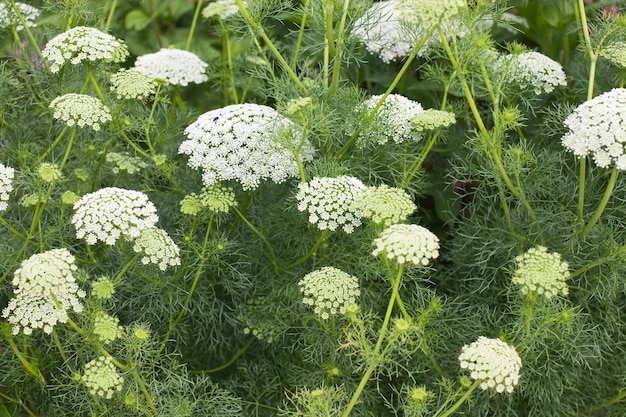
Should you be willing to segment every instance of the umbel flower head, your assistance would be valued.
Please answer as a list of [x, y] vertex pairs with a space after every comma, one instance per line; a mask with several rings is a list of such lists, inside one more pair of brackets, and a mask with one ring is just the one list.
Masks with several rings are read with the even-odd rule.
[[57, 73], [61, 67], [68, 63], [76, 65], [86, 61], [102, 61], [119, 63], [125, 61], [129, 53], [125, 44], [113, 36], [91, 27], [78, 26], [58, 35], [49, 41], [42, 52], [43, 57], [51, 62], [50, 67], [51, 72]]
[[206, 19], [216, 16], [223, 20], [224, 20], [238, 13], [239, 9], [237, 5], [235, 0], [217, 0], [210, 3], [204, 8], [202, 12], [202, 16]]
[[57, 181], [63, 177], [62, 172], [56, 164], [52, 163], [43, 162], [38, 166], [37, 170], [37, 174], [41, 180], [47, 183], [53, 183]]
[[606, 59], [614, 65], [622, 69], [626, 69], [626, 42], [620, 41], [616, 41], [608, 44], [601, 48], [599, 55]]
[[86, 295], [76, 284], [74, 273], [77, 269], [74, 257], [66, 248], [50, 250], [46, 252], [34, 255], [23, 261], [20, 267], [15, 272], [13, 281], [15, 297], [10, 300], [8, 306], [2, 311], [2, 317], [7, 318], [8, 322], [13, 325], [12, 332], [15, 336], [21, 330], [27, 335], [31, 334], [33, 329], [42, 329], [46, 333], [50, 334], [57, 323], [66, 323], [68, 318], [68, 311], [82, 312], [83, 308], [79, 300]]
[[110, 343], [121, 337], [123, 333], [123, 328], [119, 324], [119, 318], [108, 315], [107, 313], [102, 312], [96, 316], [93, 323], [93, 332], [101, 343], [106, 344]]
[[13, 189], [13, 182], [15, 174], [15, 170], [0, 163], [0, 212], [6, 210], [8, 206], [9, 195]]
[[176, 266], [180, 264], [179, 248], [164, 230], [154, 227], [150, 227], [142, 230], [139, 236], [134, 240], [133, 249], [136, 253], [141, 253], [145, 255], [140, 259], [143, 264], [154, 264], [158, 266], [160, 270], [164, 271], [170, 266]]
[[599, 167], [606, 168], [614, 162], [618, 170], [626, 170], [626, 157], [624, 153], [624, 145], [626, 141], [626, 88], [616, 88], [585, 102], [576, 108], [564, 121], [565, 126], [569, 128], [569, 132], [562, 137], [561, 141], [564, 147], [572, 152], [578, 157], [592, 155], [595, 162]]
[[111, 83], [110, 90], [116, 93], [118, 99], [132, 99], [143, 100], [156, 94], [158, 84], [153, 77], [142, 72], [132, 69], [121, 69], [116, 73], [110, 76]]
[[327, 266], [307, 274], [298, 283], [303, 299], [303, 304], [313, 307], [315, 313], [323, 319], [327, 319], [338, 314], [345, 314], [347, 307], [356, 303], [356, 299], [360, 294], [359, 284], [357, 278], [339, 269]]
[[100, 356], [96, 359], [92, 360], [85, 365], [83, 374], [81, 380], [92, 395], [107, 399], [111, 399], [116, 391], [121, 391], [123, 385], [124, 379], [117, 371], [110, 357]]
[[522, 365], [520, 357], [514, 347], [499, 339], [493, 339], [482, 336], [469, 345], [463, 346], [459, 359], [460, 367], [466, 369], [470, 372], [470, 378], [477, 381], [481, 381], [480, 386], [483, 390], [492, 389], [499, 393], [505, 392], [509, 393], [513, 392], [514, 388], [519, 383], [519, 373]]
[[[188, 165], [194, 169], [201, 169], [203, 182], [208, 187], [219, 181], [237, 180], [245, 190], [256, 189], [262, 180], [269, 179], [276, 183], [282, 183], [289, 177], [298, 176], [299, 170], [293, 152], [277, 137], [282, 134], [294, 139], [297, 126], [270, 107], [249, 103], [245, 104], [232, 105], [205, 113], [185, 129], [185, 134], [189, 139], [180, 144], [179, 153], [189, 155]], [[300, 160], [305, 163], [313, 159], [313, 147], [306, 141], [301, 147], [294, 145], [294, 149], [298, 147]]]
[[531, 51], [515, 55], [509, 54], [501, 56], [496, 62], [497, 71], [505, 71], [505, 81], [510, 85], [514, 85], [516, 89], [522, 91], [530, 89], [537, 95], [544, 93], [549, 93], [553, 91], [555, 87], [567, 85], [566, 76], [561, 64], [538, 52]]
[[74, 214], [71, 221], [77, 230], [77, 238], [86, 240], [87, 244], [92, 245], [100, 241], [113, 246], [120, 237], [132, 240], [140, 236], [143, 230], [154, 226], [158, 220], [154, 204], [150, 202], [147, 196], [141, 192], [113, 187], [108, 187], [85, 195], [74, 205]]
[[363, 217], [371, 219], [371, 221], [384, 227], [405, 221], [417, 208], [409, 195], [404, 190], [383, 184], [377, 187], [366, 187], [358, 199], [358, 206], [363, 213]]
[[447, 23], [452, 18], [460, 12], [460, 10], [466, 7], [466, 0], [398, 0], [398, 9], [406, 13], [406, 18], [422, 25], [423, 27], [428, 28], [441, 23]]
[[420, 132], [433, 130], [441, 128], [446, 128], [454, 124], [456, 120], [454, 113], [432, 109], [428, 109], [419, 113], [411, 119], [411, 121], [416, 131]]
[[51, 102], [49, 107], [53, 110], [53, 117], [63, 122], [68, 126], [89, 127], [99, 132], [101, 124], [108, 122], [112, 120], [109, 109], [97, 98], [82, 94], [69, 93], [64, 95], [57, 97]]
[[133, 69], [154, 78], [164, 80], [173, 85], [187, 86], [190, 83], [202, 83], [208, 80], [208, 76], [205, 73], [208, 64], [202, 60], [194, 53], [178, 49], [171, 49], [163, 48], [158, 52], [139, 56], [136, 61]]
[[[402, 143], [406, 141], [417, 141], [421, 139], [421, 135], [414, 127], [411, 121], [414, 117], [423, 112], [423, 108], [420, 104], [400, 95], [392, 94], [387, 97], [383, 103], [378, 109], [374, 117], [363, 129], [360, 135], [357, 143], [361, 146], [378, 146], [386, 144], [390, 139], [397, 143]], [[377, 95], [369, 98], [363, 105], [367, 113], [371, 112], [382, 97], [382, 95]]]
[[[9, 2], [0, 3], [0, 28], [8, 29], [14, 26], [19, 31], [23, 30], [24, 28], [21, 21]], [[36, 26], [36, 20], [40, 13], [40, 10], [35, 7], [29, 5], [21, 2], [15, 2], [15, 5], [19, 11], [28, 27], [31, 28]]]
[[340, 227], [347, 233], [352, 233], [354, 229], [362, 224], [361, 218], [363, 214], [357, 202], [366, 187], [358, 178], [343, 175], [335, 178], [327, 177], [316, 177], [306, 183], [300, 183], [296, 198], [298, 202], [297, 207], [299, 211], [309, 211], [309, 223], [316, 224], [319, 230], [329, 230], [333, 231]]
[[425, 266], [429, 264], [431, 260], [436, 259], [439, 255], [439, 241], [438, 237], [427, 229], [421, 226], [412, 224], [396, 224], [390, 226], [381, 233], [379, 238], [374, 239], [374, 244], [376, 247], [372, 253], [375, 256], [385, 252], [387, 259], [396, 261], [399, 264], [412, 264], [416, 266]]
[[537, 294], [542, 295], [549, 299], [556, 295], [561, 294], [566, 297], [569, 291], [566, 282], [570, 278], [570, 274], [567, 262], [561, 260], [561, 255], [558, 253], [548, 253], [546, 247], [542, 246], [537, 246], [516, 257], [517, 268], [514, 272], [512, 282], [520, 287], [523, 294], [530, 295]]
[[111, 170], [114, 174], [118, 174], [124, 172], [130, 174], [134, 174], [148, 167], [148, 164], [141, 158], [124, 153], [108, 152], [105, 158], [106, 162], [111, 163], [113, 166]]

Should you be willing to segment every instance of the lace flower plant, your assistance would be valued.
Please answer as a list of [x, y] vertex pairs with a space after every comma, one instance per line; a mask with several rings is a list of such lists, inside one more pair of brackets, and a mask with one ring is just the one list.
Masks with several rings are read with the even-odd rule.
[[507, 71], [505, 76], [507, 83], [513, 85], [520, 90], [532, 89], [536, 95], [553, 92], [556, 86], [567, 86], [566, 77], [561, 64], [540, 53], [535, 51], [531, 51], [515, 55], [509, 54], [502, 56], [497, 60], [496, 65], [497, 71]]
[[516, 257], [517, 267], [513, 275], [512, 282], [520, 287], [523, 294], [530, 295], [537, 294], [542, 295], [549, 299], [556, 295], [561, 294], [566, 297], [569, 291], [566, 282], [570, 278], [570, 274], [567, 262], [562, 261], [559, 253], [548, 253], [546, 247], [542, 246], [537, 246]]
[[[406, 141], [416, 141], [420, 140], [422, 135], [416, 130], [411, 120], [416, 116], [424, 111], [420, 104], [400, 95], [394, 94], [390, 94], [376, 112], [376, 116], [365, 126], [360, 135], [357, 144], [360, 146], [378, 146], [385, 145], [390, 139], [397, 143], [402, 143]], [[364, 103], [363, 107], [367, 113], [371, 112], [383, 95], [377, 95], [371, 97]]]
[[108, 245], [114, 245], [118, 239], [122, 237], [132, 240], [140, 236], [143, 230], [154, 226], [158, 220], [156, 213], [156, 207], [151, 203], [146, 195], [137, 191], [112, 187], [108, 187], [85, 195], [74, 205], [74, 214], [71, 221], [77, 229], [77, 239], [85, 239], [88, 244], [92, 245], [100, 241]]
[[626, 170], [626, 159], [624, 148], [626, 141], [626, 88], [616, 88], [585, 102], [576, 108], [564, 121], [565, 126], [569, 128], [569, 132], [561, 138], [562, 146], [574, 153], [578, 157], [592, 155], [596, 164], [603, 168], [607, 168], [614, 162], [619, 170]]
[[382, 232], [379, 237], [374, 240], [374, 244], [376, 247], [372, 253], [375, 256], [385, 252], [387, 259], [396, 261], [399, 264], [412, 264], [416, 266], [425, 266], [429, 264], [431, 260], [436, 259], [439, 255], [439, 241], [438, 237], [427, 229], [421, 226], [412, 224], [396, 224], [390, 226]]
[[404, 190], [383, 184], [377, 187], [367, 187], [358, 198], [358, 206], [363, 213], [363, 217], [371, 219], [371, 221], [384, 227], [405, 221], [417, 208], [411, 198]]
[[345, 314], [347, 307], [356, 303], [356, 299], [360, 294], [358, 279], [339, 269], [327, 266], [315, 271], [309, 273], [299, 281], [298, 285], [303, 298], [303, 304], [313, 307], [315, 313], [323, 319], [327, 319], [338, 314]]
[[327, 177], [317, 177], [306, 183], [300, 183], [296, 198], [298, 202], [297, 207], [299, 211], [309, 211], [309, 223], [316, 224], [319, 230], [329, 230], [333, 231], [340, 227], [347, 233], [352, 233], [354, 229], [362, 224], [361, 220], [363, 213], [359, 207], [357, 202], [365, 188], [364, 184], [356, 178], [349, 176], [340, 176], [335, 178]]
[[0, 163], [0, 213], [7, 209], [8, 205], [9, 195], [13, 189], [13, 182], [15, 174], [15, 170]]
[[514, 347], [499, 339], [492, 339], [481, 336], [474, 342], [469, 345], [463, 346], [459, 359], [460, 367], [470, 372], [470, 378], [477, 381], [481, 381], [480, 386], [483, 390], [492, 389], [499, 393], [507, 392], [512, 393], [519, 380], [519, 373], [522, 365], [521, 360]]
[[81, 380], [92, 395], [107, 399], [111, 399], [116, 391], [121, 391], [123, 385], [124, 379], [117, 371], [110, 357], [100, 356], [85, 365]]
[[109, 109], [97, 98], [82, 94], [70, 93], [57, 97], [51, 102], [49, 107], [53, 110], [53, 117], [58, 120], [63, 122], [68, 126], [89, 127], [95, 131], [99, 131], [102, 124], [111, 121], [112, 119]]
[[23, 261], [19, 268], [15, 271], [12, 283], [16, 287], [14, 291], [15, 297], [10, 300], [8, 306], [3, 310], [2, 314], [13, 327], [12, 332], [15, 336], [21, 330], [27, 335], [31, 334], [33, 329], [42, 329], [46, 333], [50, 334], [57, 323], [66, 323], [68, 318], [68, 311], [81, 312], [83, 308], [79, 300], [85, 297], [85, 292], [80, 289], [76, 283], [74, 274], [77, 269], [74, 256], [66, 249], [51, 249], [43, 253], [33, 255], [29, 258]]
[[[0, 4], [0, 28], [4, 28], [6, 29], [15, 26], [16, 30], [20, 31], [24, 29], [22, 23], [17, 14], [13, 9], [10, 3], [6, 2]], [[15, 5], [18, 9], [28, 28], [36, 27], [36, 20], [40, 14], [40, 10], [37, 8], [21, 2], [15, 2]]]
[[158, 266], [160, 270], [164, 271], [170, 266], [176, 266], [180, 264], [179, 248], [164, 230], [154, 227], [150, 227], [141, 231], [140, 235], [134, 240], [133, 249], [136, 253], [144, 254], [140, 261], [144, 264], [154, 264]]
[[93, 62], [98, 61], [112, 62], [119, 63], [125, 61], [129, 54], [127, 47], [124, 43], [113, 36], [90, 27], [78, 26], [58, 35], [49, 41], [42, 52], [43, 57], [51, 62], [50, 68], [51, 72], [56, 73], [60, 70], [60, 68], [68, 63], [75, 65], [87, 61]]
[[[263, 180], [269, 179], [276, 183], [282, 183], [289, 177], [297, 176], [299, 172], [298, 166], [293, 154], [285, 145], [277, 140], [277, 134], [295, 130], [297, 126], [270, 107], [248, 103], [249, 104], [232, 105], [205, 113], [185, 129], [185, 134], [189, 139], [180, 144], [179, 153], [189, 155], [188, 165], [194, 169], [201, 169], [203, 182], [208, 187], [219, 181], [237, 180], [245, 190], [256, 189]], [[302, 162], [307, 162], [313, 159], [313, 147], [307, 142], [300, 147], [299, 156]], [[292, 133], [285, 133], [291, 137]]]
[[154, 78], [164, 80], [173, 85], [186, 86], [191, 83], [199, 84], [208, 80], [208, 76], [204, 73], [209, 65], [193, 53], [178, 49], [171, 49], [163, 48], [159, 52], [143, 55], [138, 57], [132, 70], [135, 70]]

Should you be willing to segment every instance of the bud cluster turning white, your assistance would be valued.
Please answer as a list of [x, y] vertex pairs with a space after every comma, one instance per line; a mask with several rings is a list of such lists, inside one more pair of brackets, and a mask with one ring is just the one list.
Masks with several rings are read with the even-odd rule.
[[202, 10], [202, 15], [206, 20], [214, 16], [218, 16], [220, 19], [224, 20], [238, 13], [239, 9], [236, 3], [236, 0], [216, 0], [210, 3]]
[[303, 303], [313, 307], [315, 313], [325, 320], [338, 314], [345, 314], [347, 307], [356, 303], [356, 299], [360, 294], [358, 279], [339, 269], [327, 266], [307, 274], [299, 281], [298, 285], [303, 298]]
[[[300, 135], [295, 133], [299, 129], [293, 123], [268, 106], [246, 103], [247, 104], [232, 105], [205, 113], [185, 129], [185, 134], [189, 139], [180, 144], [179, 153], [189, 155], [188, 165], [194, 169], [201, 169], [203, 182], [207, 187], [219, 181], [236, 180], [247, 190], [257, 188], [262, 180], [270, 179], [276, 183], [283, 183], [287, 178], [299, 175], [299, 169], [292, 151], [278, 139], [279, 134], [285, 135], [294, 140], [299, 140]], [[306, 141], [302, 146], [294, 145], [292, 149], [299, 148], [299, 157], [302, 162], [307, 162], [313, 159], [313, 147]]]
[[6, 210], [8, 206], [9, 195], [13, 189], [13, 182], [15, 174], [15, 170], [12, 168], [4, 165], [0, 163], [0, 212]]
[[119, 319], [102, 312], [95, 317], [93, 325], [93, 333], [97, 336], [98, 340], [104, 344], [107, 344], [121, 337], [123, 333], [123, 328], [119, 324]]
[[411, 120], [416, 131], [421, 132], [434, 130], [440, 128], [446, 128], [456, 123], [456, 119], [454, 113], [432, 109], [428, 109], [414, 116]]
[[41, 328], [46, 333], [50, 334], [57, 323], [66, 323], [68, 318], [68, 311], [82, 312], [83, 308], [78, 298], [85, 298], [85, 293], [77, 285], [73, 274], [77, 269], [74, 256], [66, 249], [51, 249], [43, 253], [33, 255], [21, 263], [20, 268], [15, 271], [14, 278], [12, 282], [15, 287], [14, 293], [15, 297], [10, 300], [8, 305], [1, 314], [13, 325], [12, 332], [15, 336], [21, 330], [27, 335], [31, 334], [33, 329]]
[[[8, 29], [14, 26], [18, 32], [25, 29], [17, 13], [16, 13], [9, 2], [5, 2], [0, 4], [0, 28]], [[37, 26], [35, 22], [41, 11], [35, 7], [29, 5], [21, 2], [15, 2], [15, 5], [19, 11], [27, 26], [30, 28]]]
[[85, 365], [83, 374], [81, 380], [85, 385], [91, 394], [107, 399], [111, 399], [116, 391], [121, 391], [124, 380], [122, 376], [118, 374], [115, 366], [110, 357], [100, 356]]
[[398, 9], [406, 13], [405, 18], [420, 24], [427, 29], [438, 24], [449, 22], [451, 18], [459, 13], [461, 9], [466, 8], [466, 0], [398, 0]]
[[327, 177], [316, 177], [306, 183], [300, 183], [296, 198], [298, 202], [297, 207], [299, 211], [309, 211], [309, 222], [316, 225], [321, 230], [329, 230], [333, 231], [340, 227], [347, 233], [352, 233], [354, 229], [362, 224], [361, 218], [363, 214], [357, 203], [365, 187], [361, 181], [354, 177], [344, 175], [335, 178]]
[[175, 266], [180, 265], [179, 249], [175, 242], [170, 238], [166, 231], [155, 227], [150, 227], [141, 231], [140, 235], [134, 240], [133, 249], [136, 253], [141, 253], [145, 255], [140, 259], [143, 264], [154, 264], [158, 266], [160, 270], [164, 271], [170, 266]]
[[70, 29], [65, 32], [58, 35], [49, 41], [42, 52], [43, 57], [51, 62], [50, 67], [51, 72], [56, 73], [68, 62], [75, 65], [85, 61], [90, 61], [92, 62], [102, 60], [108, 62], [123, 62], [129, 54], [127, 47], [123, 42], [110, 35], [91, 27], [78, 26]]
[[205, 72], [208, 64], [202, 60], [194, 53], [178, 49], [171, 49], [163, 48], [158, 52], [139, 56], [136, 61], [133, 69], [156, 79], [162, 79], [173, 85], [187, 86], [190, 83], [203, 83], [209, 79]]
[[132, 69], [121, 69], [110, 77], [111, 84], [110, 89], [116, 93], [118, 99], [132, 99], [143, 100], [156, 94], [158, 84], [154, 78], [142, 72]]
[[506, 71], [505, 79], [510, 84], [514, 84], [518, 89], [522, 90], [532, 89], [536, 95], [552, 92], [556, 86], [567, 86], [566, 76], [561, 64], [542, 54], [536, 51], [532, 51], [516, 55], [510, 54], [501, 56], [495, 64], [498, 71]]
[[542, 246], [537, 246], [516, 257], [517, 268], [514, 273], [512, 282], [520, 287], [522, 293], [530, 295], [535, 294], [542, 295], [549, 299], [556, 295], [561, 294], [566, 297], [569, 291], [566, 282], [570, 277], [570, 274], [567, 262], [561, 260], [561, 255], [558, 253], [548, 253], [546, 247]]
[[379, 224], [384, 227], [405, 221], [417, 208], [411, 198], [404, 190], [383, 184], [377, 187], [366, 187], [358, 199], [358, 207], [363, 211], [363, 217], [371, 219], [375, 224]]
[[113, 164], [112, 171], [114, 174], [118, 174], [122, 172], [125, 172], [129, 174], [134, 174], [148, 167], [148, 164], [141, 158], [124, 153], [108, 152], [105, 158], [106, 162]]
[[505, 392], [509, 393], [513, 392], [514, 388], [519, 383], [519, 373], [522, 365], [521, 360], [514, 347], [511, 346], [499, 339], [492, 339], [481, 336], [474, 342], [469, 345], [464, 345], [459, 356], [460, 368], [467, 369], [470, 373], [470, 378], [477, 381], [481, 381], [480, 386], [483, 390], [492, 389], [499, 393]]
[[375, 250], [371, 253], [375, 256], [379, 254], [384, 253], [389, 260], [393, 260], [400, 264], [406, 264], [410, 263], [416, 266], [425, 266], [429, 264], [431, 260], [436, 259], [439, 255], [439, 241], [438, 237], [427, 229], [421, 226], [412, 224], [396, 224], [390, 226], [381, 233], [379, 238], [374, 239]]
[[[400, 95], [394, 94], [390, 94], [378, 109], [374, 117], [363, 129], [360, 135], [357, 143], [361, 146], [378, 146], [386, 144], [390, 139], [397, 143], [402, 143], [406, 141], [417, 141], [421, 139], [421, 135], [415, 128], [411, 120], [416, 116], [424, 111], [423, 107], [418, 103]], [[382, 97], [382, 95], [371, 96], [363, 105], [367, 113], [371, 112]]]
[[620, 41], [612, 42], [600, 49], [599, 55], [606, 59], [613, 64], [622, 69], [626, 69], [626, 42]]
[[100, 131], [100, 125], [107, 122], [111, 121], [112, 119], [109, 109], [97, 98], [82, 94], [69, 93], [64, 95], [57, 97], [51, 102], [49, 107], [53, 110], [53, 117], [63, 122], [70, 127], [75, 125], [82, 128], [86, 126], [91, 128], [96, 131]]

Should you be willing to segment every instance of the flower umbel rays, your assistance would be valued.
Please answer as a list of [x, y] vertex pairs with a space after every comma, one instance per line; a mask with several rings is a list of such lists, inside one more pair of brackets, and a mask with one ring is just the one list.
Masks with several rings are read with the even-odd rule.
[[372, 253], [375, 257], [379, 254], [385, 253], [387, 258], [403, 265], [412, 264], [415, 266], [425, 266], [429, 264], [431, 260], [436, 259], [439, 255], [439, 241], [438, 237], [427, 229], [421, 226], [412, 224], [396, 224], [390, 226], [381, 233], [379, 238], [373, 240], [376, 247]]
[[140, 72], [156, 79], [164, 80], [170, 84], [175, 85], [186, 86], [191, 83], [201, 84], [209, 79], [205, 72], [208, 64], [200, 59], [198, 56], [191, 52], [177, 49], [169, 49], [163, 48], [159, 52], [143, 55], [138, 57], [132, 70]]
[[345, 314], [348, 307], [356, 303], [356, 299], [360, 294], [358, 279], [339, 269], [332, 267], [325, 267], [309, 273], [299, 281], [298, 285], [303, 298], [303, 303], [312, 307], [315, 313], [323, 319], [327, 319], [338, 314]]
[[558, 294], [567, 296], [569, 291], [566, 282], [570, 277], [570, 273], [568, 269], [568, 263], [561, 260], [561, 255], [558, 253], [548, 253], [546, 247], [542, 246], [537, 246], [516, 257], [517, 268], [514, 273], [512, 282], [520, 287], [523, 294], [530, 295], [538, 294], [544, 296], [549, 299]]
[[63, 122], [69, 127], [76, 126], [81, 127], [89, 127], [95, 131], [99, 131], [102, 124], [111, 121], [112, 119], [109, 109], [97, 98], [82, 94], [70, 93], [57, 97], [51, 102], [49, 107], [53, 110], [53, 117], [58, 120]]

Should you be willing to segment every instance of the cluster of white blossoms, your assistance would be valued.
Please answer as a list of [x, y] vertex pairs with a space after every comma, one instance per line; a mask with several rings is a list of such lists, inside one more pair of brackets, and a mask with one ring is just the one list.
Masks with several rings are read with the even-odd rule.
[[123, 41], [119, 40], [113, 36], [91, 27], [78, 26], [70, 29], [65, 32], [58, 35], [49, 41], [42, 52], [42, 56], [49, 61], [51, 61], [50, 68], [51, 72], [56, 73], [68, 62], [75, 65], [87, 61], [123, 62], [128, 57], [129, 53], [127, 48]]
[[626, 88], [616, 88], [583, 103], [577, 107], [564, 121], [565, 126], [569, 128], [569, 132], [561, 138], [562, 146], [574, 153], [578, 157], [592, 155], [595, 162], [599, 167], [606, 168], [614, 162], [619, 170], [626, 170], [626, 159], [624, 148], [626, 141]]
[[216, 0], [210, 3], [202, 10], [202, 15], [206, 20], [214, 16], [218, 16], [220, 19], [224, 20], [238, 13], [239, 9], [237, 5], [235, 0]]
[[[10, 3], [4, 2], [0, 4], [0, 28], [9, 28], [14, 27], [19, 31], [25, 29], [18, 15], [12, 7]], [[39, 9], [30, 5], [20, 2], [14, 2], [28, 28], [36, 27], [36, 20], [40, 13]]]
[[[411, 121], [416, 116], [424, 111], [420, 103], [411, 100], [403, 96], [395, 94], [390, 94], [378, 109], [374, 117], [363, 129], [360, 134], [357, 144], [360, 146], [380, 146], [386, 144], [390, 139], [397, 143], [402, 143], [406, 141], [416, 141], [420, 140], [422, 136], [415, 128]], [[372, 112], [383, 95], [377, 95], [369, 98], [363, 105], [367, 113]]]
[[140, 236], [143, 230], [154, 226], [158, 220], [156, 213], [156, 208], [143, 192], [112, 187], [108, 187], [85, 195], [74, 205], [74, 214], [71, 221], [77, 230], [77, 239], [85, 239], [89, 245], [93, 245], [100, 241], [108, 245], [114, 245], [119, 238], [124, 238], [132, 240]]
[[119, 324], [119, 318], [111, 316], [106, 313], [102, 312], [95, 317], [93, 325], [93, 332], [101, 343], [107, 344], [119, 338], [123, 335], [123, 328]]
[[382, 231], [379, 237], [374, 240], [375, 250], [371, 253], [375, 256], [382, 253], [386, 255], [387, 259], [393, 260], [399, 264], [412, 264], [416, 266], [425, 266], [429, 264], [431, 260], [436, 259], [439, 255], [439, 240], [437, 236], [427, 229], [421, 226], [412, 224], [395, 224]]
[[513, 275], [512, 282], [520, 287], [523, 294], [530, 295], [537, 294], [542, 295], [549, 299], [556, 295], [561, 294], [566, 297], [569, 291], [566, 282], [570, 277], [569, 267], [567, 262], [561, 260], [561, 255], [558, 253], [548, 253], [546, 247], [542, 246], [537, 246], [516, 257], [517, 268]]
[[152, 227], [142, 230], [139, 236], [134, 240], [133, 249], [136, 253], [141, 253], [145, 255], [140, 259], [143, 264], [153, 264], [158, 266], [160, 270], [164, 271], [170, 266], [178, 266], [181, 262], [179, 254], [179, 249], [175, 242], [169, 236], [166, 231], [156, 227]]
[[620, 41], [612, 42], [600, 49], [599, 55], [606, 59], [613, 64], [618, 67], [622, 69], [626, 69], [626, 42]]
[[9, 195], [13, 189], [13, 183], [15, 174], [15, 170], [12, 168], [4, 165], [0, 163], [0, 212], [6, 210], [8, 206]]
[[85, 292], [80, 289], [76, 283], [74, 273], [77, 269], [74, 256], [66, 249], [54, 249], [38, 254], [33, 255], [21, 263], [20, 267], [15, 271], [13, 281], [15, 297], [10, 300], [7, 307], [3, 310], [2, 315], [12, 326], [12, 332], [15, 336], [21, 330], [27, 335], [31, 334], [34, 329], [42, 329], [45, 333], [50, 334], [57, 323], [66, 323], [68, 318], [68, 311], [82, 312], [83, 308], [79, 299], [85, 297]]
[[530, 51], [516, 55], [510, 54], [504, 55], [498, 58], [495, 65], [497, 71], [504, 71], [505, 75], [505, 80], [508, 84], [513, 85], [520, 90], [524, 90], [531, 89], [537, 95], [544, 93], [549, 93], [553, 91], [555, 87], [567, 85], [566, 76], [561, 64], [538, 52], [534, 51]]
[[132, 99], [143, 100], [156, 94], [158, 83], [153, 77], [142, 72], [132, 69], [120, 69], [119, 71], [111, 75], [110, 79], [111, 83], [110, 87], [111, 91], [115, 92], [118, 99]]
[[411, 119], [411, 121], [416, 131], [420, 132], [429, 131], [442, 128], [446, 128], [457, 122], [454, 113], [433, 109], [428, 109], [419, 113]]
[[327, 319], [338, 314], [345, 314], [348, 307], [356, 303], [356, 300], [360, 295], [359, 283], [357, 278], [339, 269], [327, 266], [307, 274], [299, 281], [298, 285], [303, 298], [303, 304], [313, 307], [315, 314], [319, 315], [322, 319]]
[[461, 369], [467, 369], [470, 373], [470, 378], [477, 381], [481, 381], [480, 386], [483, 390], [492, 389], [499, 393], [505, 392], [509, 393], [513, 392], [514, 388], [519, 383], [519, 375], [522, 364], [519, 356], [514, 347], [499, 339], [493, 339], [482, 336], [469, 345], [464, 345], [458, 359], [459, 359]]
[[391, 187], [385, 184], [375, 187], [366, 187], [358, 198], [358, 206], [362, 212], [363, 217], [369, 219], [376, 224], [380, 224], [384, 227], [405, 221], [417, 208], [410, 196], [403, 190], [399, 188]]
[[[279, 135], [287, 136], [295, 141], [300, 141], [297, 126], [270, 107], [251, 103], [231, 105], [204, 113], [193, 123], [185, 129], [185, 134], [189, 139], [180, 144], [179, 153], [189, 155], [188, 165], [194, 169], [201, 169], [203, 182], [207, 187], [219, 181], [237, 180], [245, 190], [256, 189], [262, 180], [269, 179], [276, 183], [283, 183], [287, 178], [299, 175], [299, 170], [293, 152], [283, 143], [291, 139], [279, 140]], [[313, 159], [314, 148], [306, 141], [302, 146], [294, 144], [293, 149], [299, 148], [299, 157], [302, 162], [307, 162]]]
[[467, 7], [466, 0], [398, 0], [398, 8], [406, 14], [405, 18], [417, 23], [428, 29], [433, 26], [440, 24], [444, 24], [448, 22], [464, 8]]
[[108, 152], [106, 155], [105, 159], [107, 163], [113, 164], [112, 171], [115, 175], [123, 172], [130, 174], [138, 173], [139, 171], [148, 167], [148, 164], [141, 158], [124, 153]]
[[300, 183], [296, 198], [298, 202], [297, 207], [299, 211], [309, 211], [309, 222], [316, 225], [319, 230], [329, 230], [333, 231], [340, 227], [347, 233], [351, 233], [362, 224], [361, 220], [363, 213], [359, 207], [358, 201], [366, 186], [357, 178], [343, 175], [334, 178], [328, 177], [316, 177], [306, 183]]
[[101, 124], [111, 121], [112, 119], [109, 109], [98, 99], [89, 95], [69, 93], [64, 95], [57, 97], [51, 102], [49, 107], [53, 110], [53, 117], [63, 122], [68, 126], [89, 127], [99, 132]]
[[101, 397], [107, 399], [111, 399], [116, 391], [121, 391], [123, 385], [124, 379], [117, 371], [110, 357], [101, 356], [96, 359], [92, 360], [85, 365], [83, 374], [81, 380], [92, 395]]
[[136, 60], [133, 69], [156, 79], [164, 80], [173, 85], [187, 86], [190, 83], [203, 83], [209, 79], [205, 72], [208, 64], [202, 60], [194, 53], [178, 49], [171, 49], [163, 48], [158, 52], [139, 56]]

